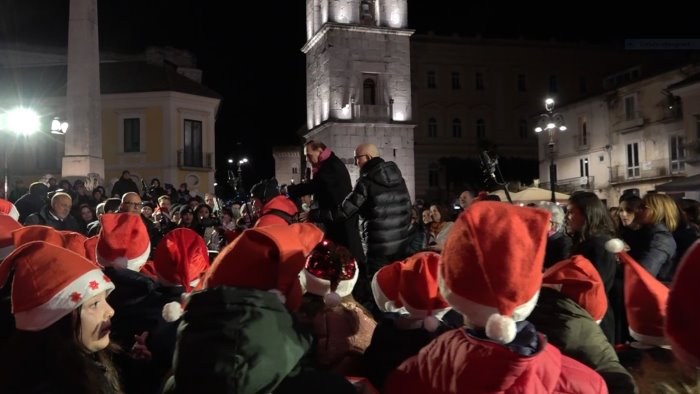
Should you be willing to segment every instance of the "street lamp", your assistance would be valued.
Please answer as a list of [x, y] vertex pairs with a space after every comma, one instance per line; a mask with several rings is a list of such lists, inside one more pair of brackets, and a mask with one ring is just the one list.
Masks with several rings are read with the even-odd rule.
[[61, 122], [61, 121], [58, 117], [54, 117], [51, 124], [51, 133], [54, 134], [61, 135], [65, 135], [69, 126], [70, 125], [66, 122]]
[[547, 112], [543, 114], [541, 114], [538, 123], [534, 130], [536, 133], [540, 133], [546, 130], [548, 132], [549, 140], [548, 144], [550, 157], [550, 178], [551, 200], [552, 202], [556, 202], [555, 193], [557, 177], [556, 174], [556, 166], [554, 160], [554, 155], [555, 137], [557, 130], [562, 132], [567, 130], [563, 117], [560, 113], [553, 113], [555, 102], [552, 98], [547, 98], [545, 101], [545, 108]]

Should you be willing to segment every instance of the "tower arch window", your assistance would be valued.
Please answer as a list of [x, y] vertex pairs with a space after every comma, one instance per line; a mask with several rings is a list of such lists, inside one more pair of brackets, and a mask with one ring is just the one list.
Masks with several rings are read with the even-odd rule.
[[428, 137], [432, 138], [436, 138], [437, 136], [437, 122], [435, 118], [430, 118], [428, 121]]
[[452, 134], [453, 138], [461, 138], [462, 136], [462, 130], [461, 121], [459, 118], [455, 118], [452, 123]]
[[363, 104], [368, 105], [376, 105], [376, 83], [374, 79], [370, 78], [365, 78], [363, 82]]
[[476, 129], [477, 139], [479, 140], [483, 140], [486, 136], [486, 128], [485, 121], [482, 119], [478, 119], [476, 122]]

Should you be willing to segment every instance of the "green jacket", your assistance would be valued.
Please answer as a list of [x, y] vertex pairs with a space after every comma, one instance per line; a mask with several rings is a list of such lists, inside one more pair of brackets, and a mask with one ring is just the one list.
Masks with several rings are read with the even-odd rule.
[[600, 374], [607, 384], [609, 393], [614, 394], [638, 393], [634, 380], [628, 371], [622, 366], [614, 349], [610, 344], [600, 327], [584, 309], [575, 302], [552, 288], [542, 288], [539, 297], [537, 305], [527, 320], [534, 324], [538, 331], [546, 335], [549, 342], [559, 349], [561, 353], [578, 361], [590, 367]]
[[188, 303], [178, 330], [177, 341], [173, 363], [173, 375], [165, 385], [164, 393], [270, 393], [289, 375], [295, 375], [299, 370], [299, 362], [311, 346], [311, 337], [297, 329], [291, 316], [275, 294], [265, 291], [221, 286], [193, 294]]

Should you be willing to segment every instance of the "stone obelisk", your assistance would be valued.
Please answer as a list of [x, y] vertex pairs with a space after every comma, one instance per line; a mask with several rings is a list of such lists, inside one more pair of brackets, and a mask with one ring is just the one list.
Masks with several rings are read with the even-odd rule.
[[104, 163], [102, 153], [101, 104], [97, 0], [70, 0], [69, 30], [68, 41], [66, 114], [70, 127], [65, 137], [65, 148], [62, 163], [62, 177], [67, 178], [98, 177], [101, 183], [104, 179]]

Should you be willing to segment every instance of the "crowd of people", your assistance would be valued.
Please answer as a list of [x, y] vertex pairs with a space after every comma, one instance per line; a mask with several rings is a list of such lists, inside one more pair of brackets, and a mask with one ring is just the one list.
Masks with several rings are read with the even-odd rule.
[[183, 184], [178, 191], [156, 179], [139, 189], [126, 170], [110, 191], [84, 181], [35, 183], [0, 200], [0, 393], [15, 393], [688, 393], [698, 392], [700, 318], [694, 305], [700, 292], [695, 283], [700, 277], [700, 202], [674, 199], [661, 193], [623, 194], [617, 207], [609, 208], [592, 192], [575, 192], [564, 207], [549, 201], [518, 207], [470, 189], [459, 194], [459, 209], [411, 200], [399, 166], [382, 158], [377, 147], [369, 143], [357, 146], [354, 159], [361, 172], [353, 187], [346, 165], [321, 141], [307, 141], [304, 152], [313, 172], [311, 180], [281, 188], [275, 179], [262, 180], [251, 188], [249, 200], [225, 205], [213, 195], [195, 196]]

